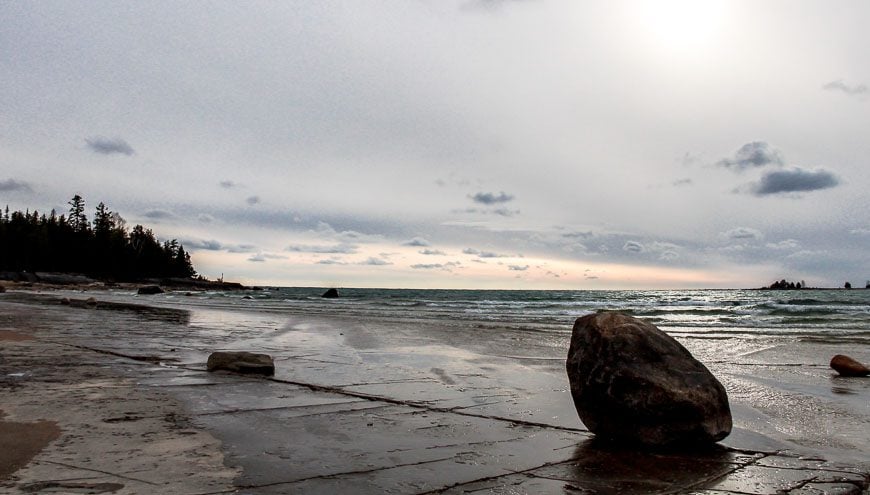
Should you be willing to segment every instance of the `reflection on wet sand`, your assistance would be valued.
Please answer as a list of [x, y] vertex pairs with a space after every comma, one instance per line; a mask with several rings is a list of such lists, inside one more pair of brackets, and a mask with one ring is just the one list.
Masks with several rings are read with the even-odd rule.
[[646, 494], [651, 490], [669, 492], [677, 489], [688, 490], [701, 490], [709, 487], [718, 479], [737, 468], [735, 453], [719, 446], [712, 446], [704, 450], [684, 452], [659, 453], [635, 449], [630, 446], [612, 445], [593, 439], [580, 442], [573, 454], [577, 461], [552, 467], [555, 474], [577, 488], [600, 494]]

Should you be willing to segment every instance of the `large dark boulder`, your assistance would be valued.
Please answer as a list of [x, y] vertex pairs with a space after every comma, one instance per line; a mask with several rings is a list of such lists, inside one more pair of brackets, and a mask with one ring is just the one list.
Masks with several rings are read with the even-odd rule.
[[853, 377], [867, 376], [870, 375], [870, 369], [851, 357], [843, 355], [835, 355], [830, 362], [830, 367], [836, 371], [842, 376]]
[[148, 295], [161, 294], [165, 292], [160, 286], [156, 285], [149, 285], [147, 286], [143, 286], [138, 288], [137, 294], [142, 295]]
[[726, 437], [732, 429], [732, 419], [726, 391], [719, 381], [677, 341], [649, 323], [620, 313], [604, 312], [578, 318], [575, 323], [566, 365], [571, 391], [577, 412], [586, 427], [600, 438], [619, 442], [644, 444], [650, 446], [687, 446], [713, 443]]
[[274, 361], [269, 355], [265, 354], [240, 351], [219, 351], [211, 354], [207, 360], [207, 371], [216, 371], [221, 370], [247, 374], [274, 375]]
[[321, 296], [324, 298], [337, 298], [339, 297], [339, 293], [337, 289], [335, 288], [330, 288]]

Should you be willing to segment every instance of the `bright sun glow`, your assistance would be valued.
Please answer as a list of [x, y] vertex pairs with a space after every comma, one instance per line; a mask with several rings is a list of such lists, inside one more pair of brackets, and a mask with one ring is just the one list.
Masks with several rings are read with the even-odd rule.
[[636, 3], [636, 15], [645, 34], [654, 42], [671, 51], [691, 51], [708, 46], [716, 38], [726, 13], [727, 2], [718, 0], [649, 0]]

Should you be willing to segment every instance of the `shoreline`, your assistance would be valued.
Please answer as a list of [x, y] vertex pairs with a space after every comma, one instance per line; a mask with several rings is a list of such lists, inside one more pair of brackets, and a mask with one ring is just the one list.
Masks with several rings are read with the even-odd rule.
[[[180, 461], [193, 463], [204, 450], [209, 467], [198, 480], [214, 493], [320, 492], [354, 485], [362, 493], [380, 493], [387, 489], [401, 493], [458, 493], [471, 488], [490, 489], [514, 483], [531, 493], [562, 493], [569, 487], [594, 487], [601, 493], [660, 491], [665, 487], [731, 493], [751, 482], [775, 492], [781, 486], [867, 487], [870, 466], [825, 462], [813, 450], [795, 451], [755, 431], [736, 429], [720, 448], [702, 455], [646, 454], [616, 450], [596, 444], [576, 417], [557, 372], [561, 364], [546, 361], [521, 364], [498, 353], [478, 354], [475, 343], [455, 347], [434, 333], [398, 323], [312, 318], [296, 315], [236, 315], [221, 309], [211, 321], [194, 308], [188, 311], [145, 305], [106, 307], [97, 320], [90, 308], [17, 301], [0, 296], [2, 330], [22, 334], [31, 329], [36, 341], [2, 341], [3, 356], [30, 355], [29, 366], [75, 385], [71, 396], [36, 388], [45, 382], [31, 378], [18, 381], [16, 390], [26, 390], [30, 409], [18, 405], [5, 420], [56, 419], [63, 433], [16, 476], [15, 488], [59, 477], [56, 455], [72, 455], [65, 441], [109, 428], [133, 428], [126, 433], [93, 440], [90, 456], [68, 464], [148, 481], [149, 467], [139, 465], [136, 475], [92, 464], [125, 462], [125, 449], [143, 449], [140, 427], [157, 427], [164, 443], [177, 446], [192, 438], [201, 442], [197, 448], [178, 451]], [[248, 349], [274, 354], [279, 371], [274, 380], [205, 373], [204, 364], [208, 350]], [[117, 407], [103, 422], [63, 419], [86, 392], [103, 394], [99, 407]], [[187, 417], [181, 428], [146, 411], [164, 406], [177, 417]], [[261, 336], [240, 340], [231, 332], [239, 323], [263, 329]], [[90, 473], [88, 483], [125, 483], [115, 475]], [[128, 480], [128, 486], [114, 493], [148, 493], [155, 486], [139, 484], [140, 490], [126, 491], [137, 482]], [[203, 493], [179, 480], [177, 493]], [[4, 386], [2, 404], [16, 404]], [[594, 468], [600, 464], [614, 466], [609, 475]], [[81, 365], [63, 367], [57, 364], [72, 358]], [[106, 328], [87, 328], [94, 321], [105, 322]], [[739, 406], [735, 415], [754, 414]], [[2, 369], [8, 378], [9, 359]]]
[[140, 387], [135, 377], [146, 377], [155, 373], [154, 364], [97, 352], [52, 334], [58, 323], [52, 315], [32, 314], [26, 304], [3, 304], [3, 313], [0, 317], [0, 381], [1, 436], [16, 447], [5, 450], [6, 468], [0, 478], [0, 488], [6, 493], [44, 493], [60, 491], [66, 493], [192, 493], [231, 489], [237, 470], [224, 466], [220, 443], [208, 433], [190, 426], [183, 405], [171, 395], [160, 390]]

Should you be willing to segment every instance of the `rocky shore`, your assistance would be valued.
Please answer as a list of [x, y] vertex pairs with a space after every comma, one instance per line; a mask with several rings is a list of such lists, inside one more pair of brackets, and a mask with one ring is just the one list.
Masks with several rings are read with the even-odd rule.
[[[561, 361], [521, 361], [472, 352], [469, 347], [450, 347], [427, 340], [437, 329], [366, 321], [286, 318], [280, 315], [220, 314], [211, 318], [182, 309], [137, 307], [129, 304], [61, 305], [57, 296], [38, 297], [11, 291], [0, 295], [0, 403], [6, 417], [0, 418], [1, 441], [31, 447], [14, 451], [0, 482], [2, 493], [167, 493], [190, 494], [245, 493], [386, 493], [579, 493], [824, 494], [863, 493], [870, 479], [870, 464], [831, 462], [818, 455], [794, 449], [761, 434], [738, 428], [717, 446], [689, 451], [652, 452], [600, 442], [578, 421]], [[275, 376], [247, 376], [206, 371], [206, 359], [212, 350], [250, 350], [275, 356]], [[735, 425], [746, 424], [744, 408], [736, 408]], [[235, 334], [242, 322], [258, 334]]]

